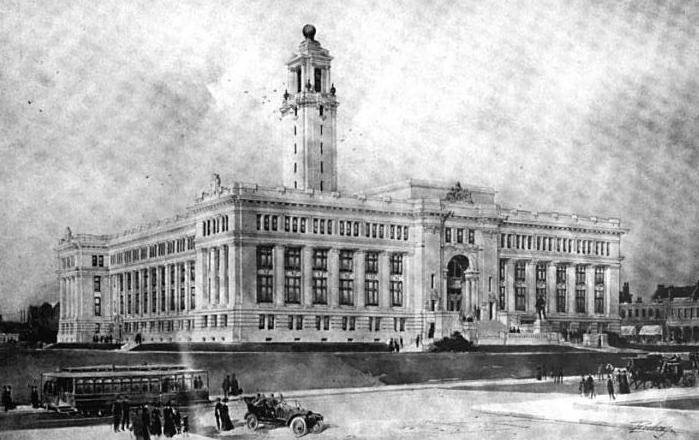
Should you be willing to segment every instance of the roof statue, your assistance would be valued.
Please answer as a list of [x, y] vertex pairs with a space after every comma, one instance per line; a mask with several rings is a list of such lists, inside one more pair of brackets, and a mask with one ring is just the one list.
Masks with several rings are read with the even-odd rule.
[[455, 202], [461, 201], [469, 203], [473, 203], [470, 191], [466, 189], [461, 186], [460, 182], [457, 181], [455, 185], [449, 190], [445, 198], [446, 201], [450, 201]]
[[219, 174], [214, 173], [211, 177], [211, 190], [210, 194], [212, 195], [220, 193], [222, 189], [221, 186], [221, 180]]
[[72, 232], [70, 228], [71, 227], [66, 227], [64, 237], [65, 241], [66, 239], [67, 241], [72, 239]]
[[307, 24], [303, 27], [302, 32], [303, 36], [307, 39], [314, 41], [315, 36], [316, 32], [316, 28], [311, 24]]

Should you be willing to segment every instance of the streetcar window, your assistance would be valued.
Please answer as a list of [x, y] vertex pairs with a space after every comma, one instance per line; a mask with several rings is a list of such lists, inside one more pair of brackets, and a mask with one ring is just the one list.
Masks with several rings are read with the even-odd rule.
[[160, 388], [159, 381], [157, 378], [152, 378], [154, 379], [150, 379], [150, 391], [154, 393], [158, 393], [160, 392]]
[[189, 390], [193, 388], [192, 383], [192, 377], [190, 374], [186, 374], [184, 377], [184, 388], [185, 390]]
[[101, 379], [96, 379], [94, 383], [94, 393], [102, 393], [104, 389], [103, 386], [103, 380]]
[[93, 384], [94, 384], [93, 380], [90, 379], [85, 381], [85, 385], [84, 392], [87, 394], [92, 394], [94, 389]]
[[130, 388], [131, 392], [139, 392], [139, 380], [135, 378], [132, 381], [131, 386]]
[[75, 390], [76, 394], [81, 394], [85, 392], [85, 387], [84, 382], [81, 378], [80, 380], [77, 380], [76, 383]]
[[143, 392], [148, 392], [149, 388], [149, 382], [148, 378], [145, 378], [141, 379], [141, 387]]
[[104, 392], [107, 393], [113, 393], [114, 391], [113, 384], [111, 379], [104, 379], [103, 386]]

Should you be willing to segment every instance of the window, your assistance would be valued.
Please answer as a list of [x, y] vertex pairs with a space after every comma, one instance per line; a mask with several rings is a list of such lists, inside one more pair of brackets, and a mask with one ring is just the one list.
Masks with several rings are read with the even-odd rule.
[[323, 330], [329, 330], [330, 328], [330, 317], [328, 316], [324, 316], [323, 321]]
[[585, 299], [586, 301], [585, 294], [585, 288], [583, 287], [578, 287], [580, 288], [576, 288], [576, 298], [575, 296], [576, 302], [576, 313], [585, 313]]
[[101, 277], [99, 276], [94, 276], [93, 279], [93, 283], [94, 291], [97, 292], [101, 292]]
[[[322, 76], [322, 70], [319, 68], [314, 68], [314, 91], [317, 92], [321, 92]], [[322, 105], [321, 107], [321, 111], [320, 115], [322, 116]]]
[[456, 230], [458, 231], [457, 232], [456, 239], [457, 243], [463, 243], [464, 234], [464, 230], [460, 228]]
[[284, 218], [284, 230], [287, 232], [291, 231], [290, 230], [290, 217], [286, 216]]
[[372, 317], [368, 317], [368, 330], [371, 331], [373, 330], [373, 324], [374, 318]]
[[506, 303], [505, 305], [506, 299], [506, 287], [504, 286], [499, 286], [499, 295], [498, 302], [499, 302], [498, 306], [500, 310], [505, 310], [506, 308]]
[[[595, 287], [594, 308], [594, 312], [598, 314], [603, 314], [604, 312], [604, 291], [603, 287], [597, 287], [596, 289]], [[650, 313], [649, 316], [650, 318]]]
[[565, 313], [566, 311], [566, 289], [564, 288], [558, 288], [556, 291], [556, 311], [560, 313]]
[[468, 232], [468, 244], [475, 244], [475, 231], [471, 229], [469, 229]]
[[284, 257], [285, 261], [285, 270], [301, 270], [301, 248], [286, 248]]
[[356, 322], [356, 318], [352, 316], [353, 317], [349, 317], [349, 331], [353, 331], [355, 330]]
[[274, 329], [275, 315], [271, 314], [267, 315], [267, 328], [268, 330], [272, 330]]
[[558, 284], [562, 284], [566, 283], [567, 276], [566, 275], [566, 271], [567, 267], [564, 265], [557, 265], [556, 270], [556, 281]]
[[515, 288], [515, 310], [520, 311], [526, 311], [526, 288], [519, 286]]
[[303, 328], [303, 316], [301, 315], [297, 315], [296, 318], [296, 330], [302, 330]]
[[99, 296], [95, 296], [94, 299], [94, 315], [97, 316], [101, 316], [101, 299]]
[[348, 318], [347, 316], [343, 316], [342, 318], [341, 325], [341, 329], [344, 331], [346, 331], [348, 327]]
[[321, 328], [322, 316], [316, 316], [315, 318], [316, 330], [321, 330]]
[[313, 254], [313, 270], [327, 271], [327, 259], [328, 251], [325, 249], [314, 249]]
[[286, 276], [284, 288], [285, 300], [286, 303], [300, 304], [301, 290], [301, 276]]
[[327, 304], [327, 278], [323, 277], [313, 277], [313, 304]]
[[585, 284], [586, 280], [585, 279], [585, 269], [586, 269], [585, 265], [577, 265], [576, 268], [576, 284]]
[[378, 332], [379, 330], [380, 332], [381, 324], [381, 318], [379, 317], [375, 317], [374, 322], [374, 330]]
[[341, 250], [339, 258], [339, 268], [341, 272], [353, 272], [353, 251], [349, 250]]
[[217, 327], [217, 315], [211, 315], [211, 320], [210, 318], [211, 326], [212, 327]]
[[536, 281], [539, 282], [545, 282], [546, 280], [546, 264], [544, 263], [538, 263], [536, 267]]
[[452, 240], [451, 235], [451, 228], [445, 228], [445, 242], [447, 243], [451, 243]]
[[273, 275], [263, 275], [257, 274], [257, 303], [272, 303], [273, 299]]
[[288, 315], [288, 328], [289, 330], [293, 330], [294, 328], [294, 315]]
[[499, 280], [504, 282], [506, 277], [506, 260], [500, 258], [499, 263]]
[[221, 321], [220, 319], [221, 325], [221, 327], [227, 327], [228, 325], [228, 315], [221, 315]]
[[353, 305], [353, 280], [349, 279], [340, 279], [340, 302], [339, 300], [340, 305]]
[[[209, 316], [205, 315], [203, 316], [202, 317], [202, 327], [204, 328], [208, 327], [208, 317]], [[159, 325], [163, 323], [161, 322], [159, 322]]]
[[396, 306], [399, 307], [403, 305], [403, 296], [402, 281], [390, 281], [390, 289], [392, 301], [392, 306]]
[[526, 263], [517, 261], [515, 265], [515, 281], [521, 282], [525, 281], [525, 276], [526, 272], [525, 268], [525, 264]]
[[[266, 315], [259, 315], [259, 323], [258, 328], [262, 330], [263, 329], [265, 329], [266, 317]], [[205, 316], [204, 318], [206, 318]]]
[[366, 255], [365, 268], [365, 272], [370, 274], [374, 274], [378, 273], [378, 252], [367, 252]]
[[605, 281], [605, 268], [603, 267], [595, 267], [595, 284], [598, 285], [604, 285]]
[[401, 275], [403, 272], [403, 255], [401, 254], [396, 253], [391, 255], [390, 264], [391, 262], [391, 274], [394, 275]]
[[93, 267], [97, 267], [98, 262], [97, 255], [92, 255], [92, 265]]
[[365, 283], [366, 301], [366, 305], [378, 306], [378, 280], [366, 280]]

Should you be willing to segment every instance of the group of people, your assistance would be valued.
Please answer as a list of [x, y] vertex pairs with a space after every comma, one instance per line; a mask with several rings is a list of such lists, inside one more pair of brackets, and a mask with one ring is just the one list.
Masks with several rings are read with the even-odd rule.
[[177, 408], [169, 400], [164, 406], [159, 402], [154, 402], [150, 405], [146, 404], [131, 407], [128, 396], [118, 396], [112, 406], [113, 426], [114, 432], [131, 430], [137, 440], [149, 440], [153, 437], [158, 438], [163, 435], [170, 438], [180, 434], [189, 435], [189, 421], [187, 416], [182, 416]]
[[1, 402], [5, 412], [15, 408], [16, 406], [13, 400], [12, 393], [12, 387], [6, 384], [3, 388], [1, 398]]
[[224, 398], [228, 398], [230, 396], [235, 396], [239, 395], [243, 393], [243, 391], [240, 387], [235, 374], [230, 374], [225, 377], [222, 383], [222, 389]]
[[234, 429], [234, 425], [230, 417], [229, 410], [227, 404], [228, 400], [225, 396], [222, 401], [222, 399], [218, 397], [215, 405], [214, 412], [216, 422], [217, 430], [222, 431], [229, 431]]
[[391, 352], [399, 352], [403, 347], [403, 338], [401, 337], [397, 339], [393, 338], [389, 339], [387, 344]]
[[518, 327], [510, 327], [509, 329], [509, 333], [520, 333], [520, 328]]
[[93, 334], [93, 343], [111, 344], [114, 342], [113, 337], [112, 335], [99, 335], [95, 334], [94, 336]]
[[563, 383], [563, 367], [554, 368], [552, 365], [549, 369], [544, 363], [536, 368], [536, 380], [546, 380], [547, 376], [553, 379], [554, 383]]
[[[595, 389], [595, 381], [591, 375], [588, 375], [586, 379], [582, 374], [579, 386], [579, 392], [582, 397], [593, 399], [597, 396]], [[619, 394], [630, 394], [630, 389], [627, 376], [626, 371], [619, 371], [616, 376], [617, 387]], [[609, 372], [606, 376], [606, 387], [609, 400], [616, 400], [615, 387], [615, 379], [613, 373]], [[604, 375], [598, 378], [601, 382], [605, 381]]]

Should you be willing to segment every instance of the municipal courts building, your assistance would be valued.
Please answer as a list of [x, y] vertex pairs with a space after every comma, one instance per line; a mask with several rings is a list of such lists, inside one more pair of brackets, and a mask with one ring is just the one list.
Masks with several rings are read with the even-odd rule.
[[277, 187], [263, 187], [253, 183], [223, 182], [213, 174], [210, 185], [182, 214], [126, 231], [100, 235], [67, 231], [56, 247], [61, 309], [58, 342], [92, 342], [95, 338], [110, 336], [116, 341], [169, 342], [373, 342], [397, 337], [413, 343], [418, 336], [425, 342], [460, 331], [476, 339], [517, 326], [528, 332], [537, 322], [537, 308], [544, 308], [546, 331], [619, 332], [620, 240], [624, 231], [618, 219], [510, 209], [496, 203], [494, 189], [450, 182], [407, 180], [365, 192], [338, 192], [337, 116], [339, 100], [331, 75], [332, 55], [315, 39], [315, 27], [306, 24], [297, 52], [285, 63], [288, 85], [281, 102], [283, 180]]

